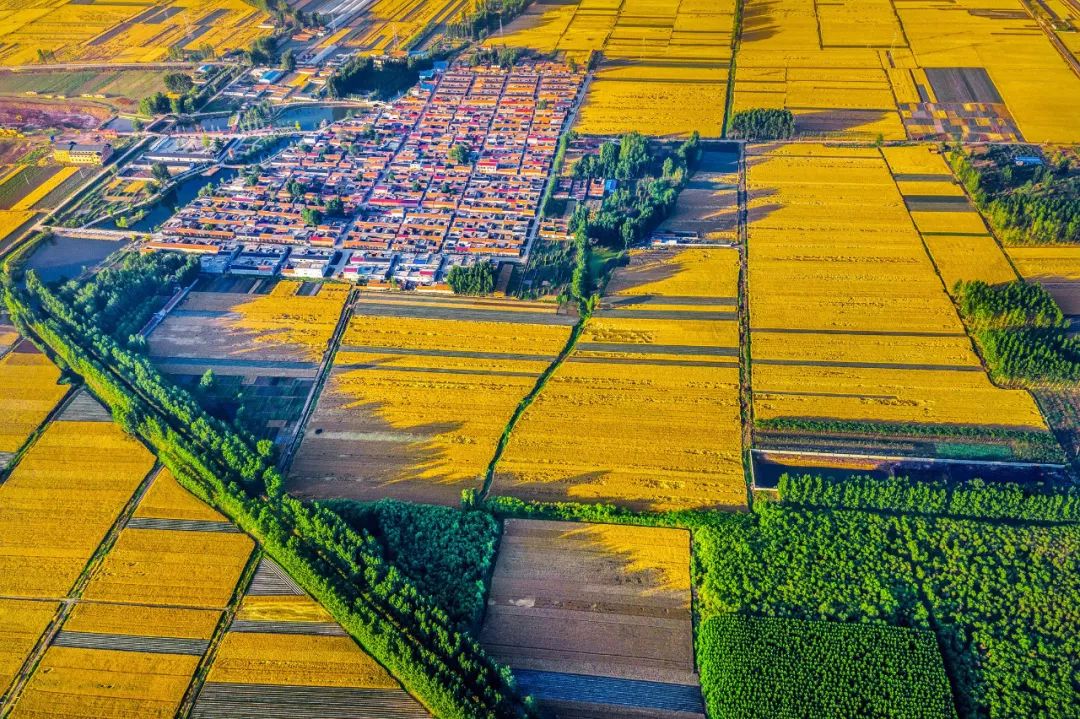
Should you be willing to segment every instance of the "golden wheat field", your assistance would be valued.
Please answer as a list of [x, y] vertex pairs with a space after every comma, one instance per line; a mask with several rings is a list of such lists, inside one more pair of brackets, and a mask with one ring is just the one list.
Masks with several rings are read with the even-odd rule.
[[1007, 251], [1020, 273], [1025, 279], [1038, 282], [1044, 286], [1057, 302], [1065, 314], [1072, 316], [1080, 314], [1080, 247], [1072, 246], [1032, 247], [1009, 247]]
[[225, 517], [182, 487], [167, 468], [162, 468], [153, 480], [151, 485], [140, 501], [134, 513], [134, 517], [221, 522], [226, 521]]
[[134, 492], [153, 465], [153, 458], [143, 446], [110, 422], [51, 422], [0, 487], [0, 534], [5, 538], [0, 547], [0, 595], [28, 597], [64, 597]]
[[505, 32], [488, 40], [488, 44], [530, 47], [545, 52], [558, 52], [585, 63], [593, 52], [602, 53], [604, 59], [591, 83], [577, 126], [580, 132], [609, 135], [635, 131], [658, 135], [685, 135], [697, 129], [705, 137], [721, 135], [734, 25], [734, 3], [730, 1], [686, 0], [677, 4], [648, 0], [619, 0], [612, 2], [581, 1], [574, 4], [533, 2], [525, 13], [505, 28]]
[[604, 501], [658, 510], [744, 505], [746, 497], [741, 458], [738, 349], [739, 341], [736, 313], [738, 254], [734, 249], [638, 250], [628, 266], [614, 273], [600, 309], [588, 323], [573, 353], [557, 370], [516, 425], [496, 472], [494, 493], [543, 500]]
[[2, 694], [19, 671], [40, 637], [56, 614], [59, 606], [56, 602], [4, 599], [0, 598], [0, 694]]
[[221, 616], [221, 611], [175, 607], [104, 603], [81, 601], [75, 605], [63, 625], [63, 630], [102, 634], [153, 637], [168, 637], [198, 639], [210, 639]]
[[172, 719], [185, 693], [200, 659], [198, 656], [75, 648], [53, 646], [48, 649], [10, 715], [14, 719], [53, 719], [58, 716], [103, 717], [138, 717], [142, 719]]
[[[995, 3], [992, 11], [973, 0], [945, 4], [924, 0], [895, 4], [879, 0], [840, 4], [818, 4], [805, 0], [750, 0], [743, 9], [743, 28], [734, 81], [734, 111], [759, 107], [788, 108], [796, 115], [798, 131], [807, 135], [857, 139], [905, 139], [905, 124], [914, 132], [948, 135], [954, 130], [978, 134], [981, 139], [1005, 139], [1013, 122], [1027, 141], [1075, 142], [1080, 131], [1070, 120], [1080, 109], [1080, 82], [1020, 2], [1011, 0]], [[980, 88], [953, 86], [940, 75], [928, 79], [926, 69], [961, 69], [987, 74], [989, 83]]]
[[553, 306], [493, 300], [408, 300], [375, 297], [357, 306], [337, 354], [334, 367], [292, 469], [293, 490], [305, 495], [339, 491], [354, 497], [391, 497], [456, 504], [463, 488], [477, 487], [509, 417], [568, 339], [572, 318], [553, 323]]
[[454, 0], [375, 0], [364, 14], [356, 32], [351, 33], [347, 27], [324, 40], [324, 46], [344, 40], [347, 46], [357, 48], [365, 53], [374, 55], [410, 49], [433, 27], [456, 19], [465, 7]]
[[386, 672], [349, 637], [247, 632], [228, 632], [222, 641], [207, 678], [208, 682], [300, 686], [349, 687], [380, 689], [395, 689], [399, 686]]
[[[907, 205], [913, 222], [920, 233], [939, 274], [950, 292], [958, 281], [980, 280], [992, 284], [1014, 280], [1016, 275], [1001, 247], [991, 234], [977, 211], [967, 198], [962, 187], [953, 177], [950, 168], [936, 147], [926, 145], [886, 146], [882, 151], [900, 193]], [[922, 212], [920, 208], [931, 208]]]
[[61, 372], [49, 359], [27, 343], [23, 343], [18, 350], [13, 350], [0, 357], [0, 416], [4, 417], [0, 425], [0, 453], [16, 452], [33, 432], [37, 429], [67, 392], [70, 387], [58, 383]]
[[255, 546], [252, 540], [244, 534], [237, 533], [128, 528], [124, 529], [83, 592], [85, 599], [210, 608], [225, 607]]
[[747, 184], [750, 199], [748, 236], [749, 290], [755, 417], [973, 424], [987, 423], [985, 407], [994, 406], [993, 424], [1044, 429], [1046, 424], [1028, 393], [998, 388], [990, 383], [914, 225], [883, 156], [877, 149], [808, 145], [757, 148], [749, 161]]
[[237, 620], [276, 622], [286, 621], [297, 622], [329, 622], [334, 621], [329, 612], [307, 595], [249, 595], [244, 597], [236, 615]]
[[34, 212], [23, 210], [0, 210], [0, 242], [19, 230], [36, 216]]
[[89, 3], [66, 0], [2, 0], [0, 6], [0, 65], [22, 65], [38, 63], [43, 57], [53, 62], [104, 62], [127, 63], [164, 61], [170, 48], [189, 51], [209, 45], [217, 55], [250, 45], [251, 41], [268, 31], [259, 27], [269, 16], [243, 0], [128, 0], [124, 2]]

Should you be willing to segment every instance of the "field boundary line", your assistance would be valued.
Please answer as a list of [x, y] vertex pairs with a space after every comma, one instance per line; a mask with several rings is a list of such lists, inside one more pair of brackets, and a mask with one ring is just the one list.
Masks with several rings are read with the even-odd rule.
[[15, 706], [44, 656], [64, 624], [73, 606], [80, 598], [90, 579], [114, 545], [126, 522], [134, 512], [153, 480], [164, 467], [155, 458], [154, 464], [140, 482], [95, 551], [88, 560], [79, 576], [63, 598], [50, 600], [60, 602], [61, 606], [49, 627], [39, 638], [32, 651], [24, 661], [19, 671], [7, 689], [0, 704], [0, 717], [6, 717]]
[[753, 458], [751, 452], [754, 445], [754, 420], [752, 374], [752, 341], [750, 320], [748, 222], [746, 175], [746, 142], [739, 142], [739, 179], [737, 191], [737, 227], [739, 268], [736, 303], [738, 318], [739, 348], [739, 369], [740, 385], [739, 392], [741, 429], [740, 436], [742, 444], [741, 452], [746, 493], [747, 510], [752, 509], [755, 480], [753, 469]]
[[729, 125], [731, 118], [735, 92], [735, 79], [737, 68], [737, 55], [741, 45], [741, 38], [745, 0], [736, 0], [732, 31], [731, 52], [731, 57], [729, 62], [724, 111], [721, 127], [721, 139], [727, 139]]
[[[48, 426], [59, 417], [78, 392], [82, 385], [81, 384], [69, 384], [66, 392], [42, 421], [24, 441], [5, 466], [0, 468], [0, 487], [4, 484], [29, 450], [44, 433]], [[52, 360], [45, 355], [46, 359]]]
[[[905, 201], [905, 210], [912, 227], [917, 234], [924, 250], [964, 332], [984, 374], [991, 386], [1005, 390], [1018, 389], [1000, 385], [994, 379], [988, 364], [963, 317], [956, 299], [945, 281], [935, 257], [924, 236], [911, 215], [911, 211], [906, 209]], [[1000, 241], [981, 212], [968, 194], [966, 188], [962, 188], [971, 209], [978, 217], [1006, 259], [1013, 271], [1017, 271]], [[1067, 458], [1067, 454], [1041, 406], [1030, 389], [1021, 387], [1031, 399], [1045, 425], [1045, 431], [1052, 436], [1062, 452], [1062, 456]], [[879, 154], [902, 201], [904, 196], [900, 189], [892, 168], [882, 149], [878, 148]], [[941, 157], [954, 179], [958, 180], [950, 162], [946, 158]]]
[[591, 310], [583, 313], [573, 328], [562, 350], [539, 376], [530, 392], [521, 399], [507, 423], [496, 446], [494, 454], [486, 470], [478, 496], [481, 500], [486, 498], [493, 484], [496, 468], [508, 444], [512, 432], [520, 418], [540, 393], [549, 380], [575, 349], [582, 333], [591, 316]]
[[360, 288], [352, 287], [347, 297], [317, 374], [317, 380], [310, 391], [303, 407], [293, 436], [278, 462], [277, 468], [287, 480], [287, 471], [303, 440], [307, 425], [328, 378], [332, 371], [342, 338], [353, 315], [356, 301], [360, 294]]
[[240, 605], [246, 595], [264, 553], [261, 547], [256, 542], [246, 565], [234, 587], [230, 600], [222, 612], [208, 645], [198, 663], [174, 715], [178, 719], [188, 719], [193, 710], [215, 660], [217, 652], [223, 639], [228, 633]]

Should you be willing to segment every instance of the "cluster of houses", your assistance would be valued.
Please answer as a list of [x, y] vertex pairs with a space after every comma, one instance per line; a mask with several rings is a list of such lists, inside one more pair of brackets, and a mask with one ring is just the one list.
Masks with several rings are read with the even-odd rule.
[[[206, 268], [274, 273], [320, 272], [374, 284], [393, 281], [410, 286], [438, 283], [450, 267], [486, 259], [520, 260], [539, 225], [539, 207], [563, 131], [583, 83], [585, 73], [557, 64], [536, 61], [507, 70], [492, 66], [444, 68], [431, 73], [399, 100], [334, 124], [309, 135], [253, 172], [243, 172], [208, 196], [198, 197], [163, 225], [150, 247], [204, 252]], [[266, 249], [277, 246], [286, 250], [280, 258]]]

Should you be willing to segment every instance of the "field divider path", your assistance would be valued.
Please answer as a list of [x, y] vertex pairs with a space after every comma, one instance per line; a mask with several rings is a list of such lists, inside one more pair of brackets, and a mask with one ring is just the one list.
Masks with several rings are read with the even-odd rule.
[[278, 470], [285, 476], [293, 458], [301, 445], [306, 427], [331, 371], [344, 334], [352, 317], [355, 304], [360, 294], [360, 289], [355, 287], [350, 290], [341, 312], [333, 334], [316, 374], [316, 379], [301, 410], [294, 434], [278, 463]]
[[739, 268], [736, 304], [738, 321], [739, 351], [740, 408], [743, 468], [747, 495], [747, 510], [753, 509], [753, 489], [755, 482], [753, 471], [754, 413], [752, 379], [752, 363], [750, 310], [748, 282], [749, 278], [748, 217], [746, 179], [746, 143], [742, 141], [739, 145], [738, 182], [736, 205]]
[[[8, 460], [6, 465], [0, 465], [0, 487], [7, 480], [13, 470], [45, 430], [56, 418], [60, 416], [78, 392], [78, 385], [70, 385], [67, 392], [26, 439], [19, 448]], [[5, 355], [0, 354], [0, 359]]]
[[591, 310], [580, 315], [578, 322], [574, 325], [565, 345], [557, 356], [539, 376], [530, 392], [520, 401], [510, 418], [496, 446], [494, 454], [487, 468], [479, 495], [480, 500], [486, 498], [493, 483], [497, 465], [507, 446], [512, 432], [516, 424], [524, 413], [540, 393], [548, 381], [559, 367], [566, 361], [574, 350], [591, 316]]
[[248, 561], [235, 586], [232, 597], [223, 612], [195, 671], [175, 714], [176, 719], [187, 719], [191, 714], [214, 661], [222, 640], [229, 630], [239, 607], [254, 577], [264, 552], [257, 546], [249, 556]]
[[88, 561], [82, 572], [63, 599], [56, 599], [61, 605], [56, 615], [44, 633], [39, 638], [33, 650], [28, 656], [0, 702], [0, 716], [7, 716], [11, 708], [15, 705], [45, 654], [62, 628], [73, 606], [80, 598], [92, 576], [115, 544], [122, 530], [134, 512], [155, 478], [162, 469], [162, 465], [155, 462], [119, 514], [103, 540]]

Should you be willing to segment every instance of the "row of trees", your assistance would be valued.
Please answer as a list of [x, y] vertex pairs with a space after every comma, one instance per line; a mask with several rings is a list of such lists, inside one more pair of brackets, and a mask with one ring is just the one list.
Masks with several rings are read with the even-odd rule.
[[921, 480], [904, 477], [884, 477], [856, 476], [839, 478], [816, 475], [783, 474], [777, 488], [784, 503], [820, 507], [935, 514], [965, 517], [1060, 522], [1080, 522], [1080, 490], [1034, 481], [1023, 484], [1008, 482], [990, 482], [979, 479], [959, 481], [945, 479]]
[[430, 58], [410, 58], [406, 60], [383, 59], [378, 62], [369, 57], [357, 56], [336, 70], [327, 81], [327, 91], [330, 98], [339, 99], [355, 95], [365, 95], [373, 92], [376, 97], [383, 99], [391, 98], [417, 82], [421, 71], [428, 70], [434, 65]]
[[991, 286], [981, 281], [957, 282], [955, 293], [961, 313], [980, 349], [994, 379], [1001, 383], [1031, 386], [1071, 384], [1080, 381], [1080, 341], [1067, 334], [1069, 324], [1054, 300], [1040, 284], [1017, 281]]
[[[968, 149], [958, 145], [951, 149], [947, 157], [955, 173], [1003, 241], [1014, 244], [1080, 243], [1080, 170], [1066, 153], [1060, 152], [1053, 158], [1047, 157], [1037, 146], [1019, 145], [996, 145], [977, 149]], [[1030, 157], [1039, 160], [1037, 165], [1016, 164], [1017, 157]]]
[[667, 218], [674, 208], [680, 192], [701, 158], [700, 136], [696, 133], [669, 153], [653, 152], [647, 139], [635, 133], [623, 136], [618, 143], [609, 142], [602, 145], [598, 154], [586, 156], [575, 165], [575, 173], [584, 178], [616, 178], [620, 185], [605, 197], [598, 211], [592, 212], [584, 205], [578, 205], [569, 223], [569, 230], [576, 235], [583, 229], [588, 240], [613, 248], [626, 248], [648, 237], [652, 230]]
[[77, 312], [84, 316], [95, 318], [96, 327], [122, 344], [132, 342], [132, 338], [147, 322], [160, 305], [153, 298], [169, 296], [179, 288], [191, 284], [198, 274], [199, 265], [194, 257], [171, 253], [154, 253], [143, 255], [128, 253], [117, 263], [99, 271], [92, 282], [69, 281], [59, 288], [58, 295]]
[[479, 296], [490, 294], [495, 289], [495, 271], [493, 263], [489, 261], [482, 261], [467, 267], [456, 265], [450, 269], [447, 278], [448, 283], [455, 294]]
[[776, 140], [792, 138], [795, 134], [795, 119], [793, 113], [786, 109], [767, 109], [758, 108], [738, 111], [732, 116], [731, 127], [734, 136], [749, 140]]
[[371, 535], [357, 531], [327, 507], [302, 502], [284, 493], [282, 477], [272, 465], [270, 441], [253, 444], [227, 424], [205, 413], [191, 395], [165, 380], [145, 357], [123, 348], [29, 272], [20, 288], [19, 256], [4, 264], [2, 279], [8, 310], [21, 330], [39, 339], [62, 363], [84, 378], [90, 389], [112, 409], [115, 419], [154, 448], [183, 486], [222, 512], [249, 534], [337, 619], [358, 642], [439, 717], [532, 717], [535, 710], [518, 695], [509, 672], [492, 660], [472, 637], [456, 628], [453, 621], [388, 561]]

